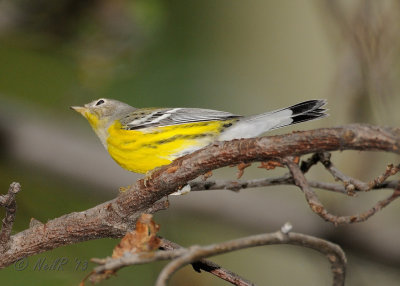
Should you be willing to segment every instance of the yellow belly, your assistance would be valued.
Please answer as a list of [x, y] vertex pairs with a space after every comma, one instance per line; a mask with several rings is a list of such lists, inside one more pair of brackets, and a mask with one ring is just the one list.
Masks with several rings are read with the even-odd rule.
[[161, 127], [154, 127], [138, 130], [124, 130], [118, 121], [108, 128], [107, 149], [112, 158], [122, 167], [130, 171], [138, 173], [145, 173], [157, 167], [171, 163], [174, 159], [203, 147], [216, 140], [216, 139], [225, 126], [235, 120], [227, 121], [215, 121], [191, 123]]

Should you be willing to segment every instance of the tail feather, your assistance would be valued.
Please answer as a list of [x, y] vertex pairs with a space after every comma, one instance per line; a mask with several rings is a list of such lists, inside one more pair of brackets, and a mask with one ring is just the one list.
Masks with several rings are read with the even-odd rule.
[[279, 128], [286, 126], [308, 121], [322, 118], [327, 116], [326, 112], [325, 114], [326, 109], [322, 107], [328, 102], [325, 100], [307, 100], [309, 101], [302, 102], [295, 105], [272, 112], [272, 113], [277, 114], [283, 113], [290, 110], [292, 112], [290, 116], [282, 119], [280, 123], [270, 129], [263, 132], [263, 133], [267, 131]]
[[[293, 120], [290, 124], [287, 125], [291, 125], [307, 121], [318, 119], [328, 116], [327, 115], [324, 111], [315, 112], [313, 111], [309, 112], [299, 115], [292, 117], [292, 121]], [[283, 126], [279, 126], [281, 127], [285, 126], [284, 124]]]
[[322, 108], [327, 102], [325, 100], [309, 100], [289, 107], [253, 116], [243, 118], [231, 127], [226, 129], [220, 136], [218, 140], [227, 140], [256, 137], [268, 131], [286, 126], [308, 121], [322, 118], [327, 116], [326, 109]]
[[[323, 106], [326, 104], [326, 100], [307, 100], [309, 101], [302, 102], [284, 109], [279, 110], [275, 111], [278, 112], [282, 110], [289, 109], [293, 112], [292, 116], [294, 116], [310, 112], [311, 111], [318, 110]], [[323, 108], [322, 111], [324, 110]]]
[[293, 113], [291, 117], [293, 120], [290, 124], [290, 125], [298, 123], [325, 117], [327, 116], [325, 108], [320, 108], [326, 104], [326, 100], [311, 100], [301, 103], [297, 104], [288, 108], [288, 109], [292, 110]]

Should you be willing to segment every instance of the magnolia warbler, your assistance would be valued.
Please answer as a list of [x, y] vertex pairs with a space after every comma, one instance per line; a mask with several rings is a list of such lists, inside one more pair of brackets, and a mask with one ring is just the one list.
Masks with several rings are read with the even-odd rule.
[[327, 115], [322, 107], [326, 104], [326, 100], [310, 100], [286, 108], [251, 116], [242, 116], [215, 110], [192, 108], [148, 108], [138, 109], [117, 100], [102, 98], [81, 106], [70, 107], [84, 116], [88, 121], [106, 149], [114, 160], [123, 168], [138, 173], [146, 173], [157, 167], [171, 163], [174, 159], [193, 152], [215, 141], [225, 141], [235, 139], [256, 137], [270, 130], [302, 122], [321, 118]]

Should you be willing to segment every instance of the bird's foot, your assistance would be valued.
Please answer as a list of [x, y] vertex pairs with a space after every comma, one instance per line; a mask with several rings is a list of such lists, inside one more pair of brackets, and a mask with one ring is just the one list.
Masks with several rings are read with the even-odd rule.
[[146, 188], [150, 186], [149, 182], [152, 178], [152, 175], [159, 169], [161, 168], [159, 167], [157, 167], [149, 171], [147, 171], [143, 180], [144, 185]]

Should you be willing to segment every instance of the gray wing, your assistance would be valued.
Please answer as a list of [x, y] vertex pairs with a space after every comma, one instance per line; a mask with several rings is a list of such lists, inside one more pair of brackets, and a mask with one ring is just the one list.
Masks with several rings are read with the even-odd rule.
[[[226, 112], [206, 109], [190, 108], [173, 108], [169, 109], [150, 109], [145, 112], [138, 110], [126, 117], [122, 122], [124, 129], [133, 130], [158, 126], [168, 126], [187, 123], [211, 121], [232, 119], [241, 117], [241, 116]], [[137, 112], [140, 112], [140, 116], [138, 116]]]

